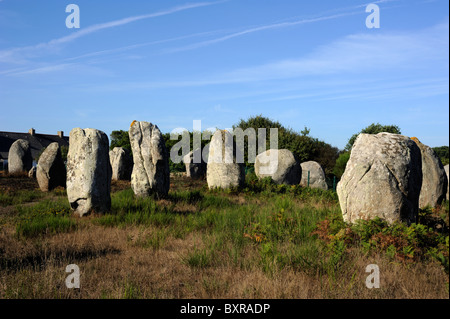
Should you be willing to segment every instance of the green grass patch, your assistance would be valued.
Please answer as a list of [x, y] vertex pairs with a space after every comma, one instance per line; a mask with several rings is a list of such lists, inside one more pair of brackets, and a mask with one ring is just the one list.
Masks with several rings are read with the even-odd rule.
[[186, 257], [182, 258], [182, 262], [192, 268], [196, 268], [198, 269], [205, 268], [209, 267], [213, 265], [214, 255], [214, 251], [210, 249], [206, 248], [207, 249], [198, 249], [196, 246], [192, 251], [188, 253]]
[[49, 199], [32, 206], [17, 206], [16, 208], [18, 212], [16, 227], [16, 233], [19, 238], [32, 238], [40, 236], [56, 234], [75, 230], [77, 228], [77, 224], [71, 216], [70, 217], [71, 211], [69, 205], [64, 201], [51, 202]]
[[12, 205], [16, 205], [34, 201], [43, 197], [43, 193], [37, 190], [18, 190], [20, 191], [10, 192], [4, 192], [0, 193], [0, 206], [4, 206], [3, 207]]

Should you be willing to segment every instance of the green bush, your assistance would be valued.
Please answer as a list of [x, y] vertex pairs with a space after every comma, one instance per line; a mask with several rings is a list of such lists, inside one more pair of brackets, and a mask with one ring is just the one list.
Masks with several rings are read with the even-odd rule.
[[333, 169], [333, 173], [336, 177], [341, 178], [345, 170], [346, 166], [347, 163], [350, 157], [350, 152], [346, 151], [348, 152], [342, 152], [339, 156]]
[[408, 226], [403, 223], [397, 222], [390, 225], [384, 220], [378, 217], [371, 220], [358, 220], [354, 225], [347, 225], [338, 216], [332, 217], [329, 216], [318, 224], [314, 234], [319, 236], [319, 238], [329, 245], [338, 245], [336, 241], [362, 248], [366, 253], [383, 252], [391, 259], [395, 259], [402, 262], [414, 262], [431, 258], [437, 260], [443, 265], [446, 272], [448, 273], [448, 232], [439, 232], [423, 224], [412, 224]]
[[[311, 160], [319, 162], [324, 169], [327, 175], [331, 173], [338, 155], [338, 149], [329, 144], [309, 136], [310, 131], [311, 130], [305, 127], [301, 132], [297, 132], [289, 128], [284, 127], [280, 122], [272, 120], [261, 115], [253, 116], [245, 120], [241, 119], [237, 124], [233, 125], [233, 129], [240, 128], [244, 131], [249, 128], [253, 128], [256, 132], [260, 128], [266, 128], [266, 149], [270, 149], [270, 128], [278, 128], [278, 149], [288, 149], [302, 162]], [[253, 167], [253, 164], [248, 162], [248, 141], [245, 139], [244, 146], [244, 159], [246, 167]]]

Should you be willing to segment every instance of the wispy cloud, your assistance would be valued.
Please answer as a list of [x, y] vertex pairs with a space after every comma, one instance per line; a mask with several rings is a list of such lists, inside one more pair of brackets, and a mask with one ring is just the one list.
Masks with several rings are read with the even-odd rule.
[[59, 44], [69, 42], [86, 35], [102, 30], [124, 25], [141, 20], [153, 18], [171, 14], [182, 11], [190, 9], [213, 5], [220, 2], [201, 2], [199, 3], [193, 3], [175, 7], [165, 10], [154, 13], [148, 14], [129, 17], [105, 23], [98, 24], [88, 27], [82, 29], [70, 35], [49, 41], [47, 45]]
[[148, 46], [156, 45], [171, 42], [197, 37], [212, 35], [220, 33], [223, 33], [223, 31], [219, 30], [217, 31], [212, 31], [202, 32], [176, 37], [165, 39], [140, 43], [132, 45], [124, 46], [112, 49], [103, 50], [91, 52], [81, 55], [73, 57], [67, 58], [66, 57], [65, 61], [69, 61], [92, 57], [94, 56], [98, 56], [112, 54], [136, 49]]
[[[284, 81], [292, 79], [315, 79], [325, 76], [335, 76], [339, 77], [344, 75], [359, 78], [365, 75], [370, 78], [378, 75], [386, 80], [396, 74], [412, 74], [416, 71], [425, 70], [442, 74], [448, 69], [449, 25], [448, 21], [429, 28], [412, 32], [366, 33], [355, 34], [344, 37], [314, 50], [308, 54], [296, 59], [285, 60], [238, 69], [223, 73], [201, 78], [182, 79], [171, 81], [122, 82], [94, 88], [100, 90], [111, 90], [156, 89], [192, 87], [198, 87], [214, 85], [231, 85], [235, 84], [277, 81]], [[386, 77], [387, 73], [392, 75]]]
[[352, 12], [350, 13], [345, 13], [308, 19], [304, 19], [291, 22], [276, 23], [247, 29], [242, 31], [233, 33], [219, 38], [214, 39], [196, 43], [182, 47], [178, 48], [169, 49], [164, 52], [171, 53], [191, 50], [229, 40], [238, 37], [257, 32], [264, 31], [272, 29], [277, 29], [295, 26], [297, 25], [329, 20], [360, 13], [361, 12]]
[[321, 47], [308, 55], [297, 59], [285, 60], [263, 65], [235, 70], [224, 75], [223, 79], [233, 79], [237, 82], [269, 80], [307, 76], [346, 73], [366, 73], [373, 70], [387, 70], [391, 69], [404, 70], [418, 68], [430, 61], [435, 65], [443, 63], [442, 67], [448, 66], [448, 43], [449, 25], [447, 21], [434, 27], [417, 32], [405, 32], [372, 34], [364, 33], [351, 35]]
[[[293, 21], [279, 22], [260, 26], [252, 27], [217, 38], [192, 44], [185, 46], [166, 50], [165, 53], [172, 53], [186, 51], [195, 49], [226, 41], [235, 38], [258, 32], [276, 29], [281, 29], [300, 25], [313, 23], [336, 19], [364, 13], [360, 9], [367, 6], [369, 3], [367, 3], [358, 5], [331, 10], [308, 18], [298, 18]], [[371, 3], [377, 4], [400, 1], [400, 0], [378, 0]], [[291, 21], [294, 18], [290, 18]]]
[[16, 62], [23, 63], [26, 58], [18, 58], [17, 55], [21, 53], [25, 55], [34, 53], [38, 50], [47, 49], [63, 44], [71, 42], [79, 38], [107, 29], [124, 25], [141, 20], [153, 18], [173, 14], [178, 12], [201, 7], [209, 6], [224, 2], [225, 1], [217, 1], [215, 2], [202, 2], [194, 3], [178, 6], [157, 12], [143, 15], [139, 15], [120, 19], [83, 28], [69, 35], [58, 38], [45, 42], [34, 45], [9, 49], [0, 51], [0, 62], [4, 62], [11, 63]]

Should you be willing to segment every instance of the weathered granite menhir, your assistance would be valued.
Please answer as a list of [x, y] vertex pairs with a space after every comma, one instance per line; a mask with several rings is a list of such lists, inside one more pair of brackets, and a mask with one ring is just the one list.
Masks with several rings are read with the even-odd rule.
[[133, 121], [130, 127], [129, 132], [130, 141], [132, 149], [134, 165], [131, 176], [131, 186], [136, 196], [145, 197], [154, 194], [160, 197], [164, 197], [168, 194], [170, 186], [169, 154], [166, 148], [164, 138], [161, 132], [157, 126], [151, 123], [143, 121]]
[[31, 152], [30, 145], [28, 141], [21, 139], [17, 139], [11, 146], [9, 150], [8, 159], [8, 172], [11, 174], [26, 172], [28, 173], [31, 168], [33, 164], [33, 160]]
[[70, 204], [76, 215], [83, 216], [92, 212], [105, 212], [110, 210], [111, 204], [110, 190], [111, 188], [111, 176], [112, 172], [109, 157], [109, 141], [107, 136], [104, 132], [90, 128], [85, 129], [75, 128], [70, 133], [70, 144], [67, 159], [67, 193]]
[[385, 133], [377, 134], [360, 134], [357, 138], [351, 151], [351, 155], [343, 175], [337, 186], [337, 191], [344, 221], [352, 223], [359, 219], [371, 219], [378, 217], [383, 219], [390, 223], [397, 221], [402, 221], [409, 224], [417, 221], [419, 206], [419, 199], [422, 182], [422, 160], [420, 150], [416, 143], [408, 137], [396, 134]]
[[47, 192], [59, 186], [66, 187], [66, 168], [64, 162], [62, 158], [60, 147], [58, 143], [52, 143], [44, 150], [39, 159], [36, 171], [36, 178], [38, 182], [40, 188], [42, 192]]

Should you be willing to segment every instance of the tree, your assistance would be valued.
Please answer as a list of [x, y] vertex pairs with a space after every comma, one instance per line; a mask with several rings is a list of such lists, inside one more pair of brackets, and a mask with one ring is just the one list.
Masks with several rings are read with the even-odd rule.
[[[178, 135], [177, 139], [172, 140], [170, 137], [171, 133], [164, 133], [163, 136], [167, 150], [169, 155], [169, 167], [171, 172], [184, 172], [186, 169], [184, 162], [182, 161], [179, 163], [174, 163], [170, 157], [170, 153], [173, 146], [182, 140], [183, 136], [182, 135]], [[189, 132], [189, 150], [194, 151], [193, 147], [194, 141], [194, 132]], [[201, 135], [200, 135], [201, 146], [202, 151], [208, 142], [209, 144], [209, 140], [205, 140], [201, 139]], [[204, 134], [209, 132], [205, 131], [201, 132], [195, 131], [196, 134]], [[182, 156], [182, 149], [179, 149], [178, 155]], [[198, 137], [198, 135], [195, 136]]]
[[61, 156], [64, 162], [68, 161], [67, 160], [67, 156], [69, 148], [69, 146], [63, 145], [61, 147], [60, 146]]
[[110, 147], [111, 151], [115, 147], [122, 147], [129, 150], [131, 153], [131, 145], [130, 143], [128, 131], [120, 130], [116, 130], [112, 132], [110, 136], [111, 140]]
[[353, 135], [349, 140], [345, 148], [346, 151], [350, 151], [358, 135], [362, 133], [371, 134], [377, 134], [383, 132], [391, 133], [396, 134], [401, 134], [400, 128], [398, 126], [394, 125], [382, 125], [378, 123], [373, 123], [367, 127], [363, 129], [358, 133]]
[[348, 151], [343, 151], [339, 156], [336, 161], [336, 163], [333, 169], [333, 173], [336, 177], [341, 178], [345, 170], [347, 162], [348, 162], [350, 156], [350, 152]]
[[[306, 127], [299, 133], [296, 132], [290, 128], [285, 127], [277, 121], [274, 121], [261, 115], [257, 115], [249, 118], [246, 120], [241, 119], [239, 123], [233, 125], [233, 129], [238, 127], [245, 131], [247, 128], [252, 128], [257, 132], [258, 128], [266, 128], [266, 149], [270, 149], [270, 128], [278, 128], [278, 149], [287, 149], [297, 156], [300, 162], [311, 161], [309, 160], [316, 161], [324, 168], [326, 175], [331, 173], [338, 155], [338, 149], [324, 142], [310, 136], [310, 129]], [[245, 149], [244, 159], [247, 167], [253, 166], [253, 163], [248, 163], [248, 143], [246, 138], [244, 151]]]
[[449, 146], [442, 146], [438, 147], [434, 147], [433, 149], [438, 157], [439, 157], [441, 161], [444, 166], [448, 164], [449, 164]]

